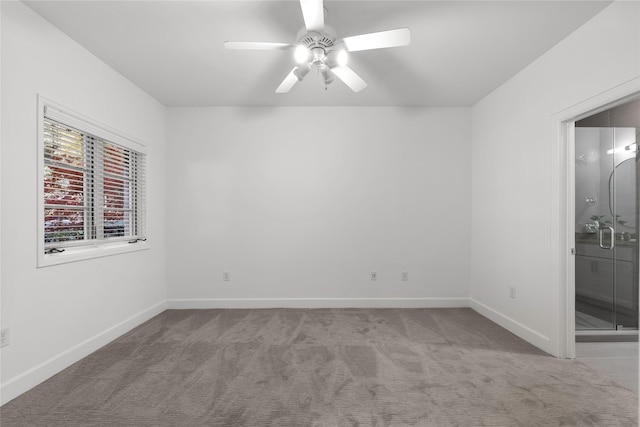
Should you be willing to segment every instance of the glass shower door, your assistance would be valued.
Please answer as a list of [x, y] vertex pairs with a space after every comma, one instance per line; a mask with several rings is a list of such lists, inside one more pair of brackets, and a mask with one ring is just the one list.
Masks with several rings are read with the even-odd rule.
[[638, 327], [638, 187], [636, 128], [593, 127], [578, 127], [575, 134], [576, 158], [575, 172], [576, 188], [576, 268], [575, 272], [576, 288], [576, 330], [612, 330]]
[[614, 274], [614, 301], [615, 325], [616, 329], [631, 328], [638, 328], [638, 201], [639, 177], [638, 173], [636, 128], [613, 128], [614, 145], [612, 154], [614, 159], [614, 170], [610, 185], [612, 211], [615, 234], [615, 245], [613, 250]]
[[613, 128], [575, 128], [576, 163], [575, 168], [576, 255], [575, 260], [576, 330], [612, 330], [615, 323], [614, 261], [612, 224], [609, 212], [609, 196], [608, 179], [614, 172], [613, 156], [607, 153], [612, 152], [614, 144]]

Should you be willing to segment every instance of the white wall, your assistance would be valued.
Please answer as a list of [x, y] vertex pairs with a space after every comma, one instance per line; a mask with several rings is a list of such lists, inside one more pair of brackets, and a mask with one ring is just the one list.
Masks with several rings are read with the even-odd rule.
[[[1, 34], [2, 134], [1, 250], [2, 256], [1, 285], [2, 327], [10, 327], [10, 345], [2, 349], [2, 403], [7, 401], [138, 323], [163, 309], [166, 296], [165, 260], [165, 108], [19, 2], [1, 2], [2, 12]], [[148, 227], [151, 249], [137, 252], [37, 269], [37, 170], [36, 99], [37, 93], [145, 142], [148, 148]]]
[[[171, 165], [168, 171], [169, 215], [169, 307], [341, 306], [389, 306], [468, 305], [470, 181], [470, 117], [468, 109], [373, 108], [361, 107], [306, 107], [294, 108], [169, 108], [168, 142]], [[222, 282], [223, 270], [231, 272], [231, 282]], [[401, 282], [401, 271], [409, 271], [409, 281]], [[379, 274], [376, 282], [369, 281], [372, 270]]]
[[[558, 151], [552, 121], [555, 114], [640, 76], [640, 2], [615, 2], [524, 70], [477, 104], [472, 110], [473, 153], [472, 162], [472, 230], [471, 259], [471, 295], [478, 310], [553, 354], [559, 354], [558, 302], [560, 297], [561, 281], [555, 270], [561, 236], [552, 236], [550, 230], [557, 226], [559, 214], [554, 198], [560, 190], [552, 187], [554, 156]], [[517, 286], [516, 300], [509, 297], [510, 286]]]

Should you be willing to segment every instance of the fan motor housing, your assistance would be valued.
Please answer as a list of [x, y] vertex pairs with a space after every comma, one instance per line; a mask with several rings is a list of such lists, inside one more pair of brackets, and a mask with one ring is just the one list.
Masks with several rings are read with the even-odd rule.
[[324, 67], [328, 57], [336, 46], [336, 37], [325, 31], [324, 33], [312, 32], [307, 32], [298, 38], [298, 44], [306, 47], [309, 51], [311, 55], [309, 64], [315, 65], [319, 67]]
[[309, 32], [304, 35], [299, 39], [298, 43], [307, 47], [311, 51], [316, 48], [321, 48], [327, 53], [334, 47], [336, 38], [326, 34], [322, 34], [315, 32]]

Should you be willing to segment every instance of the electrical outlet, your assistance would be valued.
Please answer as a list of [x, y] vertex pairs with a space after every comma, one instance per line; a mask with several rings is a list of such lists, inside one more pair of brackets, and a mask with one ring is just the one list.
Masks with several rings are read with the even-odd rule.
[[3, 347], [9, 345], [9, 328], [2, 328], [0, 332], [0, 347]]
[[226, 271], [224, 272], [223, 273], [223, 281], [230, 281], [230, 272]]
[[401, 275], [401, 280], [404, 281], [408, 281], [409, 279], [408, 272], [402, 272]]
[[371, 272], [371, 281], [376, 281], [377, 279], [377, 272]]
[[510, 292], [509, 294], [510, 298], [515, 299], [516, 297], [516, 288], [517, 287], [513, 286], [511, 287], [510, 288]]

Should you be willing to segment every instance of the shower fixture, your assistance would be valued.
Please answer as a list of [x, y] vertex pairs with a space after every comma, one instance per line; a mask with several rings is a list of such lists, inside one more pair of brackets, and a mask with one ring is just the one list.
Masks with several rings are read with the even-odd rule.
[[634, 142], [623, 147], [619, 147], [614, 149], [607, 150], [607, 154], [611, 154], [627, 152], [628, 151], [633, 152], [637, 152], [637, 144]]

